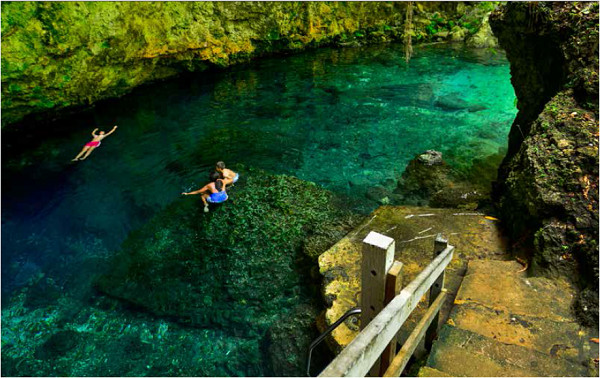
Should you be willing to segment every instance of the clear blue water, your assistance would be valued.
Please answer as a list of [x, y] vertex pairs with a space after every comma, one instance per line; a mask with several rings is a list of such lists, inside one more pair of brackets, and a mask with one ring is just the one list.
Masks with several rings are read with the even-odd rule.
[[[440, 45], [420, 46], [408, 66], [403, 62], [401, 45], [384, 46], [340, 49], [322, 49], [293, 56], [270, 58], [218, 72], [212, 71], [146, 86], [120, 99], [99, 103], [95, 108], [48, 125], [40, 132], [3, 132], [2, 145], [2, 311], [3, 339], [23, 348], [13, 358], [24, 358], [44, 337], [36, 335], [50, 330], [23, 330], [19, 323], [40, 321], [49, 314], [28, 307], [16, 312], [22, 292], [34, 290], [42, 279], [62, 288], [52, 309], [62, 306], [61, 298], [78, 298], [71, 312], [89, 311], [87, 299], [91, 274], [101, 272], [104, 260], [136, 229], [167, 204], [179, 199], [180, 193], [201, 186], [216, 160], [253, 166], [315, 182], [328, 189], [364, 199], [366, 209], [374, 207], [363, 197], [365, 189], [349, 184], [356, 177], [393, 188], [410, 159], [429, 148], [442, 151], [447, 162], [460, 169], [467, 169], [474, 161], [496, 153], [506, 146], [508, 131], [516, 113], [514, 92], [510, 83], [509, 65], [502, 54]], [[206, 337], [202, 330], [178, 330], [207, 351], [206, 356], [223, 356], [231, 343], [241, 344], [227, 335]], [[120, 126], [85, 162], [70, 163], [95, 127], [107, 130], [115, 124]], [[462, 103], [463, 109], [440, 107], [440, 99]], [[229, 374], [261, 374], [261, 369], [250, 370]], [[69, 370], [76, 375], [98, 373], [82, 370]], [[95, 325], [102, 327], [101, 315], [99, 309]], [[84, 316], [80, 320], [82, 328], [90, 320]], [[463, 106], [479, 106], [473, 112]], [[219, 371], [199, 370], [208, 375]], [[183, 370], [182, 375], [197, 373]]]

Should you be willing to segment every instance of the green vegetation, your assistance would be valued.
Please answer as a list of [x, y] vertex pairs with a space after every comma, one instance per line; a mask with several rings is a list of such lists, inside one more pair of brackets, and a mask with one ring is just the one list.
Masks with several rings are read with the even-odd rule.
[[[295, 51], [332, 44], [372, 43], [380, 43], [404, 39], [404, 25], [400, 24], [406, 13], [406, 3], [362, 2], [272, 2], [256, 3], [200, 2], [138, 3], [116, 2], [51, 3], [39, 2], [5, 2], [2, 7], [2, 80], [3, 86], [2, 125], [17, 122], [28, 114], [50, 110], [59, 111], [65, 106], [86, 105], [102, 99], [120, 96], [143, 83], [176, 75], [184, 70], [199, 71], [212, 66], [227, 67], [267, 53]], [[460, 11], [441, 11], [438, 5], [426, 6], [414, 15], [431, 22], [426, 29], [423, 23], [415, 23], [414, 36], [416, 41], [432, 41], [440, 31], [449, 31], [465, 23], [467, 32], [455, 32], [455, 40], [464, 40], [466, 34], [475, 32], [480, 21], [492, 2], [464, 6]], [[47, 101], [40, 108], [39, 97], [31, 89], [38, 85]], [[16, 91], [9, 89], [17, 81], [22, 90]]]

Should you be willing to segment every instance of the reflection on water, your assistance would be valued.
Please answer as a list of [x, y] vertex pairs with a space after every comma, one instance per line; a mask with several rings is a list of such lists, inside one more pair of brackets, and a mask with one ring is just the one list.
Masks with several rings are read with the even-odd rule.
[[[103, 259], [118, 247], [132, 230], [139, 227], [156, 212], [179, 197], [180, 193], [201, 186], [217, 160], [253, 166], [313, 181], [329, 189], [351, 195], [362, 196], [360, 188], [349, 186], [354, 177], [365, 177], [370, 185], [382, 184], [392, 189], [410, 159], [427, 148], [442, 151], [447, 162], [459, 168], [468, 168], [472, 161], [495, 153], [506, 145], [508, 131], [515, 114], [514, 93], [510, 84], [508, 63], [501, 54], [436, 45], [416, 48], [410, 65], [404, 64], [402, 46], [384, 45], [364, 48], [325, 49], [292, 56], [261, 60], [221, 72], [209, 72], [140, 88], [124, 98], [98, 104], [95, 109], [43, 127], [58, 132], [42, 137], [6, 133], [3, 141], [2, 220], [2, 286], [4, 306], [15, 289], [50, 279], [66, 292], [86, 296], [76, 288], [89, 283], [88, 275], [100, 271]], [[115, 123], [120, 127], [84, 162], [70, 163], [96, 126], [108, 131]], [[83, 278], [72, 271], [85, 266], [87, 270]], [[219, 355], [221, 348], [214, 343], [210, 352]], [[260, 374], [260, 370], [249, 370], [245, 374]], [[12, 146], [20, 138], [19, 146]]]

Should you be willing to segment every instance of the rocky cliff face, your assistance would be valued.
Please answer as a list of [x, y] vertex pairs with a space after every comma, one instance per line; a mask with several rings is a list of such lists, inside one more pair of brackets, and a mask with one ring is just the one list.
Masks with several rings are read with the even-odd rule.
[[519, 112], [510, 131], [508, 153], [501, 166], [496, 194], [504, 222], [519, 247], [531, 247], [531, 267], [534, 274], [577, 277], [583, 289], [575, 304], [576, 310], [585, 323], [597, 325], [598, 319], [598, 64], [598, 3], [534, 2], [530, 3], [510, 3], [491, 14], [490, 23], [511, 64], [512, 81], [518, 100]]
[[[97, 2], [4, 2], [2, 7], [2, 125], [16, 122], [29, 114], [42, 114], [44, 119], [57, 111], [91, 105], [98, 100], [119, 96], [144, 83], [173, 76], [186, 71], [200, 71], [212, 67], [225, 67], [266, 53], [295, 51], [326, 44], [350, 45], [367, 42], [384, 42], [402, 37], [406, 3], [399, 2]], [[463, 3], [419, 2], [415, 8], [415, 43], [434, 40], [462, 40], [477, 32], [484, 16], [494, 5], [490, 2], [480, 5], [467, 5]]]

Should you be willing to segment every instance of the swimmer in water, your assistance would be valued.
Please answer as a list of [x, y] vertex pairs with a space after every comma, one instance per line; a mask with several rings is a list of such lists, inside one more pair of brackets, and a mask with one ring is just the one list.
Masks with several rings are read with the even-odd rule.
[[[101, 144], [101, 140], [113, 133], [117, 128], [116, 124], [111, 131], [105, 134], [105, 131], [100, 131], [99, 134], [95, 134], [98, 129], [99, 128], [95, 128], [92, 133], [93, 140], [85, 144], [81, 151], [72, 161], [84, 160], [91, 154], [93, 150]], [[81, 155], [83, 157], [80, 159]]]
[[221, 179], [219, 174], [216, 172], [210, 173], [210, 178], [211, 182], [200, 189], [195, 191], [189, 192], [183, 192], [182, 195], [190, 195], [201, 194], [201, 199], [204, 205], [204, 211], [205, 213], [209, 212], [209, 203], [217, 204], [225, 202], [228, 198], [226, 191], [226, 185], [225, 180]]

